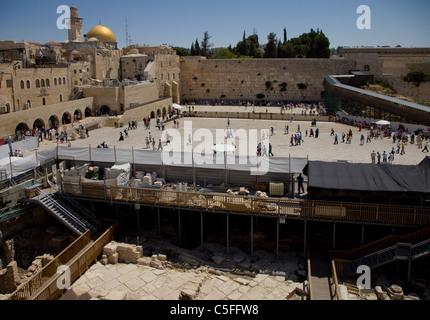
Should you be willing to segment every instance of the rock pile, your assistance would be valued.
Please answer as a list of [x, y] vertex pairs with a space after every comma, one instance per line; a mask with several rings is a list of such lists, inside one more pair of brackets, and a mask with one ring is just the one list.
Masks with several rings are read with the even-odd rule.
[[143, 250], [141, 246], [134, 245], [130, 244], [118, 243], [113, 241], [105, 246], [103, 250], [102, 261], [103, 264], [108, 264], [108, 263], [112, 264], [123, 263], [129, 264], [130, 263], [137, 264], [139, 259], [142, 258]]

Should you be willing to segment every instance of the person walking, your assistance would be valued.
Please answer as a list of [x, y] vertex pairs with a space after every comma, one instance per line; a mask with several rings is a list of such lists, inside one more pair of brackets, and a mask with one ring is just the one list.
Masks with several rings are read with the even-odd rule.
[[376, 153], [377, 152], [373, 151], [372, 150], [371, 157], [372, 164], [375, 164], [376, 162]]
[[383, 161], [383, 163], [387, 163], [387, 154], [385, 150], [382, 155]]
[[334, 143], [334, 144], [338, 144], [338, 134], [335, 134]]
[[270, 156], [275, 157], [272, 151], [272, 146], [270, 142], [269, 145], [269, 158]]
[[400, 152], [401, 155], [405, 154], [405, 143], [406, 142], [402, 141], [401, 146], [401, 154]]
[[377, 153], [377, 164], [378, 164], [382, 163], [380, 161], [381, 159], [381, 155], [378, 151]]
[[424, 152], [427, 153], [429, 152], [428, 145], [428, 143], [427, 140], [422, 151], [424, 154]]
[[298, 189], [299, 196], [302, 190], [304, 194], [304, 189], [303, 185], [304, 177], [303, 179], [302, 174], [299, 174], [298, 178], [297, 176], [298, 188]]

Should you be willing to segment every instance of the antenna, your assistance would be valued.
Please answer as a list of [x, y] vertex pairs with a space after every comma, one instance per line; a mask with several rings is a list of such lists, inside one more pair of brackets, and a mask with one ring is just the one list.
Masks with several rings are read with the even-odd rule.
[[126, 18], [126, 47], [127, 47], [132, 44], [132, 39], [128, 31], [128, 21]]

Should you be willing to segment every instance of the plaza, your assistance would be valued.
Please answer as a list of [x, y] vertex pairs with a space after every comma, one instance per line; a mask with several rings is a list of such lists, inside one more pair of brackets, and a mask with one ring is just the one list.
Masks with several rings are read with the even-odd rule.
[[[366, 137], [369, 130], [364, 129], [360, 132], [358, 127], [343, 124], [336, 122], [319, 121], [318, 116], [312, 117], [307, 121], [283, 120], [285, 121], [271, 120], [230, 119], [230, 127], [233, 131], [243, 129], [247, 132], [253, 129], [270, 131], [273, 126], [275, 134], [270, 136], [270, 142], [273, 146], [274, 157], [293, 157], [306, 158], [311, 161], [346, 161], [354, 163], [371, 163], [371, 155], [373, 151], [381, 153], [389, 153], [393, 148], [397, 149], [396, 143], [393, 143], [392, 138], [387, 137], [383, 139], [378, 138], [372, 139], [370, 143], [360, 144], [360, 137], [362, 133]], [[213, 141], [197, 141], [193, 139], [193, 147], [195, 148], [203, 144], [204, 149], [211, 152], [210, 147], [216, 143], [217, 130], [225, 130], [228, 126], [228, 119], [222, 118], [179, 117], [179, 128], [174, 128], [174, 121], [166, 122], [165, 131], [158, 130], [155, 125], [155, 119], [151, 119], [151, 129], [146, 129], [141, 119], [135, 119], [139, 122], [137, 129], [129, 130], [127, 138], [123, 141], [119, 141], [120, 134], [125, 128], [105, 127], [88, 132], [90, 136], [84, 139], [78, 139], [71, 142], [71, 147], [88, 147], [95, 148], [104, 142], [111, 148], [124, 149], [147, 150], [145, 140], [151, 133], [156, 142], [155, 146], [158, 150], [158, 141], [166, 131], [172, 136], [175, 129], [181, 136], [180, 146], [183, 151], [188, 141], [188, 136], [184, 136], [184, 126], [188, 125], [195, 131], [202, 128], [211, 130]], [[405, 149], [406, 155], [395, 155], [394, 165], [416, 165], [422, 161], [426, 154], [414, 144], [408, 143]], [[225, 106], [195, 106], [194, 109], [197, 115], [206, 111], [223, 111], [227, 110], [232, 113], [245, 111], [245, 107]], [[280, 114], [280, 107], [247, 107], [248, 113], [253, 111], [265, 113], [267, 109], [275, 114]], [[290, 141], [291, 135], [297, 134], [299, 125], [303, 141], [300, 145], [291, 146]], [[45, 150], [58, 146], [56, 141], [45, 140], [40, 143], [39, 150]], [[353, 133], [351, 144], [342, 143], [341, 133], [347, 134], [351, 129]], [[309, 134], [311, 129], [315, 130], [319, 128], [320, 134], [318, 138], [306, 136], [306, 130]], [[331, 133], [332, 128], [339, 137], [339, 144], [334, 145], [334, 137]], [[311, 119], [317, 119], [317, 127], [311, 127]], [[256, 151], [256, 149], [246, 148], [250, 155], [254, 155]], [[229, 139], [229, 143], [239, 144], [237, 140]], [[285, 126], [289, 126], [289, 133], [285, 135]], [[293, 114], [301, 114], [301, 109], [297, 109]], [[174, 139], [171, 143], [177, 145], [178, 141]], [[67, 143], [60, 144], [60, 146], [67, 146]], [[151, 144], [149, 150], [153, 150]], [[238, 152], [242, 151], [237, 147]], [[163, 136], [163, 146], [165, 141]]]

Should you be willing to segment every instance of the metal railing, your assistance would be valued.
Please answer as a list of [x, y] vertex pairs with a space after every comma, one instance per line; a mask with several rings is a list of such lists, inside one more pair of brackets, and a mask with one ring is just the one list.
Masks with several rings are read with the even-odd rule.
[[350, 261], [384, 249], [391, 246], [395, 245], [400, 242], [407, 243], [415, 243], [423, 240], [430, 239], [430, 227], [427, 227], [407, 235], [391, 235], [370, 243], [351, 250], [331, 250], [330, 255], [331, 259], [340, 260], [338, 259], [346, 260]]
[[79, 225], [80, 226], [86, 230], [89, 228], [71, 213], [46, 193], [39, 189], [38, 192], [40, 194], [45, 198], [48, 199], [49, 203], [53, 205], [58, 209], [64, 214]]
[[76, 210], [78, 214], [82, 216], [95, 226], [97, 223], [97, 217], [91, 212], [64, 192], [62, 192], [57, 195], [66, 202], [71, 208]]

